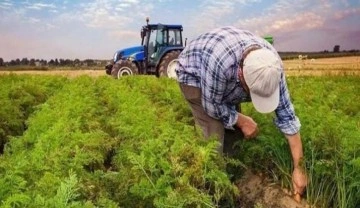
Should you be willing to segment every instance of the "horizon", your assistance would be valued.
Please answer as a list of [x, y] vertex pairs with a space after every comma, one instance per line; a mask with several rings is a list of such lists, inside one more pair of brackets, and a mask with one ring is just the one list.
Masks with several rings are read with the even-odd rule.
[[203, 33], [220, 26], [230, 25], [249, 30], [260, 36], [270, 35], [274, 37], [274, 47], [280, 52], [301, 52], [305, 53], [327, 51], [331, 52], [336, 44], [340, 46], [340, 50], [360, 50], [360, 0], [322, 0], [314, 2], [307, 0], [303, 0], [295, 2], [288, 0], [267, 1], [257, 0], [225, 0], [221, 1], [211, 0], [186, 1], [170, 0], [94, 0], [90, 1], [80, 0], [75, 1], [45, 0], [41, 1], [23, 0], [3, 0], [0, 4], [0, 28], [0, 56], [5, 62], [20, 58], [51, 60], [55, 58], [59, 59], [82, 60], [89, 59], [104, 60], [111, 59], [116, 50], [140, 44], [140, 28], [146, 24], [145, 18], [150, 17], [150, 23], [177, 24], [183, 24], [183, 37], [189, 41]]
[[[292, 56], [303, 55], [317, 55], [331, 54], [335, 53], [339, 55], [337, 56], [329, 55], [332, 57], [345, 57], [352, 56], [348, 53], [352, 54], [353, 52], [354, 56], [359, 56], [360, 49], [353, 49], [351, 50], [347, 50], [336, 52], [331, 51], [333, 50], [325, 51], [314, 51], [310, 52], [302, 51], [278, 51], [279, 55], [283, 54], [284, 55]], [[36, 61], [44, 61], [48, 62], [52, 61], [56, 61], [56, 58], [58, 61], [62, 60], [66, 61], [67, 60], [74, 61], [77, 59], [82, 62], [87, 61], [98, 61], [102, 62], [105, 61], [109, 61], [113, 59], [112, 57], [103, 59], [95, 58], [86, 58], [82, 59], [74, 58], [73, 59], [69, 58], [59, 58], [55, 57], [47, 59], [35, 57], [18, 57], [10, 60], [7, 60], [3, 59], [4, 63], [6, 62], [8, 63], [12, 61], [16, 61], [17, 59], [21, 61], [22, 59], [26, 59], [29, 61], [33, 59]], [[324, 58], [328, 58], [329, 57], [325, 55]]]

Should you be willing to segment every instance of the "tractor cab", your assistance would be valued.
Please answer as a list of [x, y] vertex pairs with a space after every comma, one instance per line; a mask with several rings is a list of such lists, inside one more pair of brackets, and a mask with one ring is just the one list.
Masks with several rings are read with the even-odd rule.
[[164, 55], [171, 51], [178, 50], [183, 50], [182, 32], [183, 28], [181, 25], [175, 25], [153, 24], [148, 24], [148, 18], [147, 20], [147, 25], [143, 26], [141, 33], [141, 38], [142, 40], [141, 45], [144, 46], [145, 56], [145, 68], [147, 68], [148, 72], [155, 72], [157, 67], [160, 63], [160, 62]]

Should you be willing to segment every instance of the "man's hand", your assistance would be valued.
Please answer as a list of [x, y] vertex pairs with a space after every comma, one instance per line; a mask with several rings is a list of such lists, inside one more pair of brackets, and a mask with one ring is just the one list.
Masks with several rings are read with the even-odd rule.
[[244, 114], [238, 113], [238, 118], [237, 123], [236, 125], [240, 128], [244, 135], [245, 139], [249, 139], [254, 138], [256, 137], [259, 131], [257, 125], [257, 124], [251, 117], [243, 115]]
[[297, 167], [293, 169], [292, 180], [295, 195], [297, 194], [302, 195], [307, 184], [307, 178], [306, 174], [302, 168]]

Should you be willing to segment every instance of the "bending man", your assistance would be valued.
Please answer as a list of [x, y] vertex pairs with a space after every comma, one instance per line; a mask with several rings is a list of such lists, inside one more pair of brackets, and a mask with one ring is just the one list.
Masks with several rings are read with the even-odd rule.
[[276, 115], [275, 124], [287, 138], [293, 159], [294, 168], [292, 178], [295, 193], [302, 194], [307, 182], [306, 176], [300, 166], [300, 161], [303, 156], [303, 151], [300, 133], [300, 123], [294, 112], [287, 87], [282, 62], [276, 50], [265, 40], [245, 30], [241, 30], [234, 27], [223, 27], [204, 33], [189, 43], [181, 53], [176, 71], [181, 90], [191, 109], [196, 123], [202, 128], [205, 138], [216, 135], [221, 144], [220, 151], [222, 152], [227, 139], [224, 135], [225, 130], [234, 130], [239, 129], [246, 139], [256, 137], [258, 130], [256, 122], [250, 117], [238, 112], [236, 106], [250, 98], [256, 110], [262, 113], [268, 113], [274, 111]]

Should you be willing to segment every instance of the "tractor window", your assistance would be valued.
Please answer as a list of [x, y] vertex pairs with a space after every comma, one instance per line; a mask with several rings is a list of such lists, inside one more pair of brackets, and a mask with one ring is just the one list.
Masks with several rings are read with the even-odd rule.
[[180, 31], [178, 30], [169, 30], [169, 45], [182, 45]]
[[156, 45], [157, 47], [156, 43], [157, 41], [156, 30], [151, 30], [151, 35], [150, 33], [149, 40], [148, 51], [149, 57], [153, 57], [155, 52], [156, 52]]
[[175, 42], [176, 38], [176, 34], [174, 30], [169, 30], [169, 45], [175, 45], [176, 41]]
[[163, 45], [166, 41], [166, 30], [160, 29], [162, 30], [157, 30], [157, 34], [156, 39], [157, 43]]
[[162, 52], [160, 52], [167, 42], [167, 31], [163, 29], [157, 29], [156, 38], [155, 40], [154, 51], [151, 56], [151, 58], [156, 59], [157, 55]]

